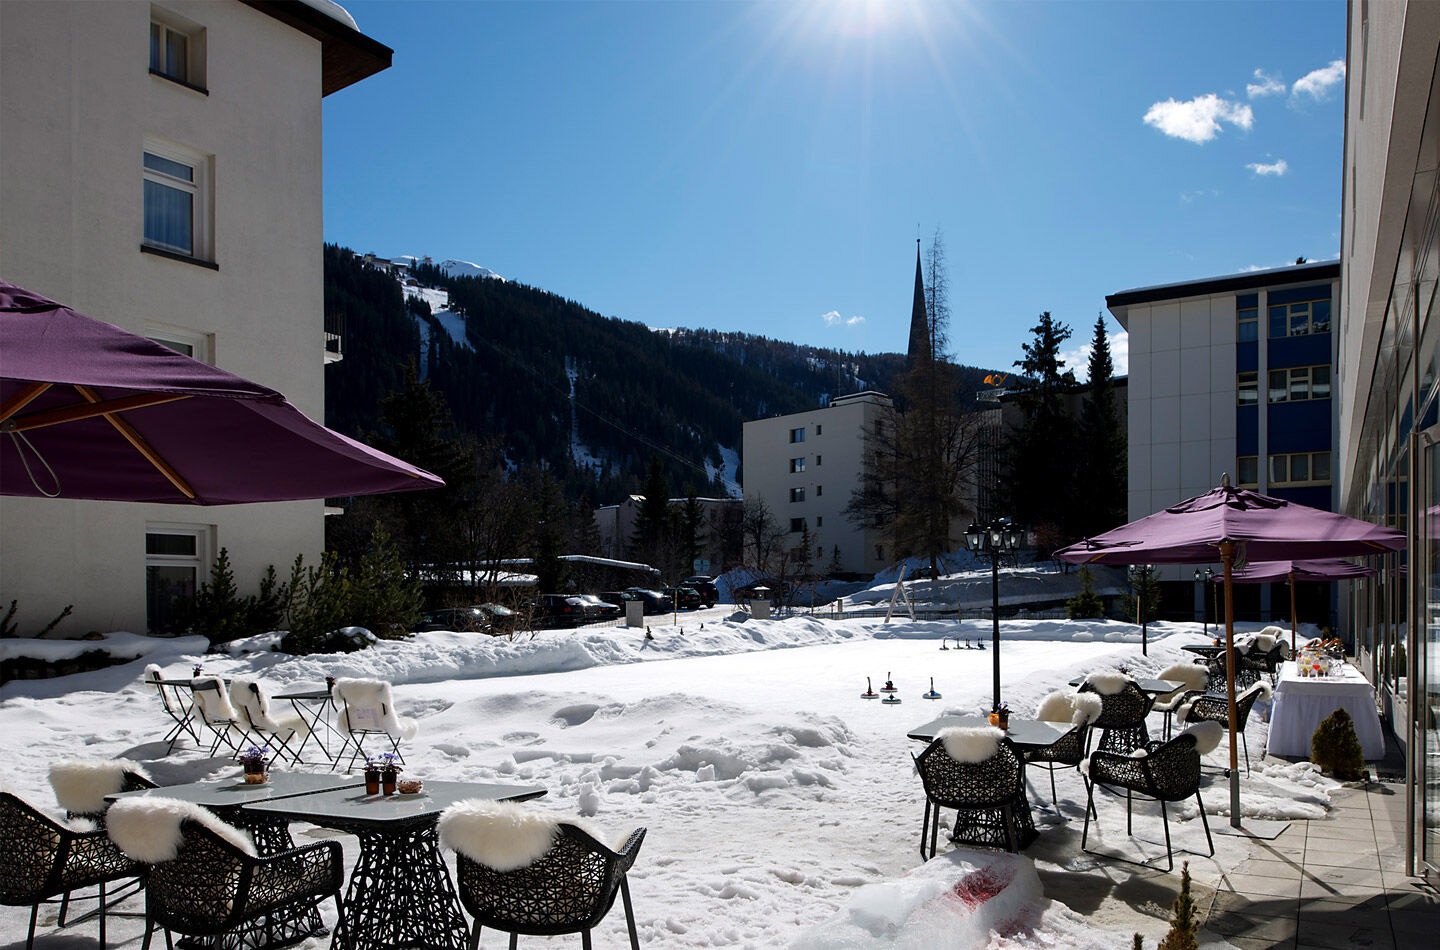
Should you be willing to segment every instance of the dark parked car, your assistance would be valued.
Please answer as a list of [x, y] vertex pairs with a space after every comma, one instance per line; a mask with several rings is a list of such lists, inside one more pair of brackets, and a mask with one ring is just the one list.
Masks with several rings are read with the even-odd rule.
[[670, 597], [679, 609], [688, 610], [698, 609], [703, 605], [703, 597], [695, 588], [687, 586], [664, 588], [664, 594]]
[[492, 633], [489, 615], [479, 606], [456, 608], [445, 608], [429, 612], [415, 628], [417, 632], [443, 631]]
[[636, 596], [627, 591], [607, 591], [596, 595], [602, 600], [616, 606], [623, 612], [625, 604], [629, 601], [637, 599]]
[[605, 600], [596, 594], [580, 594], [576, 596], [587, 604], [587, 616], [597, 621], [616, 619], [622, 612], [622, 608]]
[[713, 577], [706, 575], [694, 575], [682, 581], [681, 586], [693, 588], [700, 594], [703, 607], [712, 607], [719, 601], [718, 589], [714, 582]]
[[512, 634], [522, 620], [519, 612], [503, 605], [495, 603], [485, 603], [476, 606], [487, 615], [493, 634]]
[[639, 587], [627, 588], [626, 592], [644, 603], [644, 613], [649, 614], [663, 613], [672, 610], [674, 602], [670, 597], [658, 591]]
[[575, 627], [590, 620], [586, 613], [587, 603], [574, 595], [545, 594], [537, 597], [532, 603], [532, 621], [536, 626], [549, 627]]

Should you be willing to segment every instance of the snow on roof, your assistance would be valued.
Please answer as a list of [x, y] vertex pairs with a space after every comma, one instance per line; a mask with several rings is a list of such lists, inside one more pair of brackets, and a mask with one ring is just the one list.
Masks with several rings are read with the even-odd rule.
[[300, 0], [306, 5], [359, 32], [358, 25], [351, 14], [343, 7], [333, 0]]

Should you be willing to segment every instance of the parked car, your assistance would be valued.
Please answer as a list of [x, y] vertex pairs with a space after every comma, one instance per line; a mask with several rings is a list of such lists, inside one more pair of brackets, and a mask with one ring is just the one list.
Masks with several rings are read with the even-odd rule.
[[663, 593], [670, 598], [679, 609], [690, 610], [701, 608], [704, 599], [695, 588], [686, 586], [664, 588]]
[[693, 588], [700, 594], [703, 607], [713, 607], [719, 600], [718, 589], [712, 576], [706, 575], [695, 575], [682, 580], [681, 586]]
[[489, 616], [480, 606], [445, 608], [428, 612], [415, 628], [417, 632], [444, 631], [488, 633], [492, 632]]
[[623, 614], [625, 608], [625, 604], [629, 601], [637, 599], [637, 597], [628, 591], [606, 591], [596, 595], [602, 600], [618, 607]]
[[531, 603], [532, 621], [536, 626], [547, 627], [573, 627], [587, 622], [586, 602], [574, 595], [544, 594], [535, 598]]
[[596, 621], [611, 620], [619, 616], [622, 612], [622, 608], [601, 598], [594, 594], [577, 594], [576, 596], [587, 604], [587, 616]]
[[638, 587], [626, 588], [626, 592], [644, 603], [644, 613], [649, 614], [663, 613], [672, 610], [674, 602], [671, 598], [659, 591]]
[[521, 614], [517, 611], [497, 603], [486, 603], [477, 605], [478, 609], [485, 612], [489, 621], [492, 634], [501, 635], [507, 635], [513, 633], [522, 620]]
[[736, 604], [747, 603], [763, 595], [757, 594], [758, 589], [765, 588], [763, 597], [774, 603], [780, 603], [789, 599], [790, 591], [782, 589], [782, 584], [776, 578], [760, 578], [734, 590], [732, 596]]

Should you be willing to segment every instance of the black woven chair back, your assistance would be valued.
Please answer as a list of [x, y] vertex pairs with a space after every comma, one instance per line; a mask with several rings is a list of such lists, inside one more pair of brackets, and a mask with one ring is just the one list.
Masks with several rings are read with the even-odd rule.
[[151, 866], [147, 883], [147, 910], [155, 921], [168, 929], [194, 935], [216, 934], [228, 928], [236, 910], [245, 902], [239, 892], [248, 855], [209, 829], [193, 821], [184, 821], [182, 825], [182, 843], [175, 859]]
[[646, 831], [640, 828], [631, 837], [623, 856], [607, 848], [581, 829], [561, 823], [552, 848], [532, 865], [511, 871], [497, 871], [457, 853], [456, 858], [458, 888], [462, 904], [480, 926], [526, 935], [556, 935], [588, 930], [597, 925], [611, 909], [624, 874], [632, 864]]
[[[1185, 723], [1194, 723], [1212, 721], [1227, 725], [1229, 721], [1228, 706], [1228, 698], [1223, 695], [1207, 695], [1194, 701], [1187, 713]], [[1236, 696], [1236, 710], [1237, 728], [1243, 731], [1248, 721], [1248, 717], [1261, 693], [1260, 689], [1250, 688]]]
[[962, 764], [951, 757], [945, 749], [943, 740], [936, 738], [915, 760], [927, 797], [942, 807], [961, 809], [997, 808], [1015, 799], [1023, 790], [1023, 773], [1020, 755], [1008, 738], [1002, 738], [994, 755], [980, 762]]
[[1181, 801], [1197, 793], [1201, 777], [1201, 760], [1193, 736], [1182, 734], [1166, 742], [1151, 742], [1147, 756], [1137, 758], [1104, 756], [1091, 759], [1092, 777], [1101, 784], [1127, 788], [1165, 802]]
[[1095, 727], [1103, 729], [1130, 729], [1143, 725], [1153, 703], [1153, 697], [1143, 691], [1132, 681], [1114, 695], [1101, 693], [1088, 684], [1081, 685], [1080, 690], [1093, 692], [1100, 697], [1102, 705], [1100, 716], [1092, 723]]
[[1025, 757], [1027, 762], [1050, 762], [1065, 765], [1078, 766], [1085, 756], [1087, 734], [1090, 728], [1090, 724], [1076, 725], [1051, 745], [1027, 751]]
[[26, 905], [53, 892], [53, 880], [57, 876], [58, 854], [62, 839], [62, 830], [57, 823], [9, 792], [0, 792], [0, 851], [5, 857], [0, 863], [0, 903], [12, 905]]

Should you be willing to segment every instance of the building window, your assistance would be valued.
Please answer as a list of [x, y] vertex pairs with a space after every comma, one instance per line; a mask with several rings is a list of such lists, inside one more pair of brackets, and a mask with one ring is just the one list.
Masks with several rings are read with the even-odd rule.
[[199, 25], [157, 8], [152, 8], [150, 25], [149, 70], [152, 74], [204, 91], [205, 29]]
[[805, 529], [805, 518], [790, 518], [790, 533], [802, 533]]
[[1270, 470], [1269, 486], [1328, 484], [1331, 480], [1331, 452], [1277, 454], [1269, 456]]
[[823, 486], [817, 484], [815, 493], [817, 498], [823, 496]]
[[790, 473], [797, 473], [805, 471], [805, 458], [801, 457], [802, 458], [794, 458], [790, 460]]
[[819, 436], [822, 434], [823, 428], [822, 424], [816, 424], [816, 435]]
[[200, 361], [213, 364], [213, 348], [210, 335], [173, 327], [163, 326], [146, 323], [145, 336], [151, 340], [184, 355]]
[[145, 562], [147, 625], [152, 632], [173, 629], [177, 604], [181, 599], [193, 597], [208, 562], [208, 542], [210, 530], [207, 526], [189, 525], [153, 525], [147, 525], [145, 540], [146, 558]]
[[791, 429], [789, 433], [789, 441], [792, 443], [803, 443], [805, 440], [805, 430], [804, 426], [803, 427]]
[[803, 487], [798, 488], [790, 488], [790, 500], [792, 503], [797, 502], [803, 502], [805, 499], [805, 491]]
[[1237, 477], [1237, 483], [1240, 487], [1253, 488], [1258, 488], [1258, 456], [1241, 456], [1236, 459]]
[[816, 520], [817, 524], [817, 528], [823, 527], [823, 516], [817, 516]]
[[1243, 372], [1237, 374], [1237, 406], [1255, 405], [1258, 403], [1258, 372]]
[[1273, 403], [1300, 401], [1315, 399], [1329, 399], [1331, 394], [1331, 367], [1327, 365], [1312, 366], [1273, 370], [1269, 371], [1269, 401]]
[[147, 143], [143, 156], [143, 240], [145, 246], [199, 259], [208, 255], [208, 159], [177, 147]]
[[816, 459], [816, 464], [818, 468], [822, 463], [822, 456], [817, 454]]
[[1258, 307], [1252, 302], [1250, 306], [1237, 308], [1237, 342], [1253, 342], [1258, 340]]
[[1272, 305], [1268, 307], [1269, 327], [1269, 337], [1274, 338], [1330, 332], [1330, 299], [1312, 301]]

